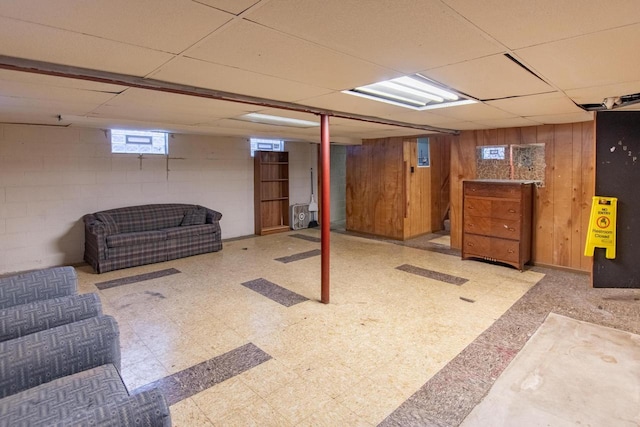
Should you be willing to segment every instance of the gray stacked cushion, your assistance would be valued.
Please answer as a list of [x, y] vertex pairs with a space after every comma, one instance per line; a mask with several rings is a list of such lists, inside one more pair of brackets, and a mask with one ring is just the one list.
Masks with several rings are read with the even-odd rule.
[[51, 328], [97, 316], [102, 314], [101, 304], [98, 295], [94, 293], [79, 295], [73, 295], [29, 303], [8, 308], [0, 309], [0, 341], [5, 341]]
[[118, 427], [171, 427], [171, 421], [169, 408], [165, 399], [157, 388], [107, 402], [104, 406], [96, 408], [89, 408], [78, 412], [64, 420], [60, 421], [55, 425], [60, 427], [85, 426]]
[[0, 309], [42, 300], [71, 295], [77, 293], [77, 276], [74, 267], [55, 267], [28, 272], [8, 277], [0, 278]]
[[0, 425], [12, 426], [21, 424], [30, 426], [51, 425], [60, 420], [73, 415], [76, 411], [95, 407], [116, 399], [128, 396], [118, 372], [112, 364], [106, 364], [68, 376], [56, 379], [12, 395], [0, 400]]
[[10, 396], [0, 400], [0, 425], [15, 426], [85, 426], [89, 425], [110, 426], [171, 426], [169, 409], [163, 396], [155, 389], [139, 393], [133, 396], [129, 395], [115, 366], [107, 364], [51, 381]]
[[120, 356], [119, 331], [115, 319], [110, 316], [98, 316], [45, 330], [8, 341], [0, 342], [0, 398], [8, 396], [49, 381], [105, 364], [112, 364], [120, 370]]

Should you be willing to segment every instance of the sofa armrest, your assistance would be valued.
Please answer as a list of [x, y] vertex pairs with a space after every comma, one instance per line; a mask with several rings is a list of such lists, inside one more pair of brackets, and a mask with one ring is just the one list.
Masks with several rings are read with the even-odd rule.
[[106, 239], [107, 235], [107, 226], [94, 215], [92, 214], [88, 214], [83, 217], [83, 219], [85, 226], [85, 237], [84, 260], [92, 266], [98, 272], [99, 261], [107, 259], [108, 255]]
[[29, 303], [0, 310], [0, 342], [5, 341], [85, 319], [102, 315], [101, 301], [96, 293], [90, 293], [81, 295], [73, 295]]
[[64, 267], [56, 267], [36, 270], [8, 277], [0, 278], [0, 309], [42, 300], [70, 295], [77, 293], [77, 276], [75, 268], [66, 266]]
[[0, 398], [10, 395], [46, 382], [105, 364], [111, 363], [120, 371], [119, 329], [115, 320], [112, 316], [98, 316], [49, 329], [0, 343]]
[[112, 426], [117, 427], [171, 427], [170, 410], [164, 397], [158, 389], [152, 389], [119, 399], [94, 408], [80, 411], [65, 419], [60, 421], [55, 425], [61, 427], [94, 425], [104, 427]]
[[206, 223], [211, 224], [219, 221], [222, 217], [222, 213], [219, 212], [208, 208], [205, 208], [207, 212], [206, 217]]

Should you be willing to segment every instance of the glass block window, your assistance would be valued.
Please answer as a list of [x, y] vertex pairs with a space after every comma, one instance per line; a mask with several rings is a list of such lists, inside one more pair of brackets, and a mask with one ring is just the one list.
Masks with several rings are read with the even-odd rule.
[[255, 151], [277, 151], [281, 152], [284, 151], [284, 140], [277, 140], [254, 138], [250, 138], [251, 157], [255, 157], [254, 156]]
[[157, 154], [164, 155], [168, 153], [168, 134], [164, 132], [128, 130], [111, 129], [111, 153], [118, 153], [141, 154]]

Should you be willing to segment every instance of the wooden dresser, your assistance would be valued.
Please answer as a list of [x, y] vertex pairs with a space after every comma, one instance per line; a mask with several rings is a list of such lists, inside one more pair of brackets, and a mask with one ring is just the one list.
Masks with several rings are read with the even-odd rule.
[[533, 181], [495, 180], [472, 180], [463, 182], [463, 224], [462, 259], [477, 258], [509, 264], [523, 271], [524, 265], [531, 259], [532, 209]]

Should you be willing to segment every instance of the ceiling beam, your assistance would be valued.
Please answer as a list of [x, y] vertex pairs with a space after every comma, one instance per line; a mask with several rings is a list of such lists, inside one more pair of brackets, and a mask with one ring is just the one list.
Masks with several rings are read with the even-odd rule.
[[97, 70], [8, 56], [0, 55], [0, 69], [39, 74], [105, 83], [190, 96], [234, 102], [307, 113], [323, 116], [322, 115], [373, 123], [447, 134], [458, 135], [458, 130], [442, 128], [387, 119], [378, 117], [325, 109], [294, 103], [198, 87], [130, 75]]

